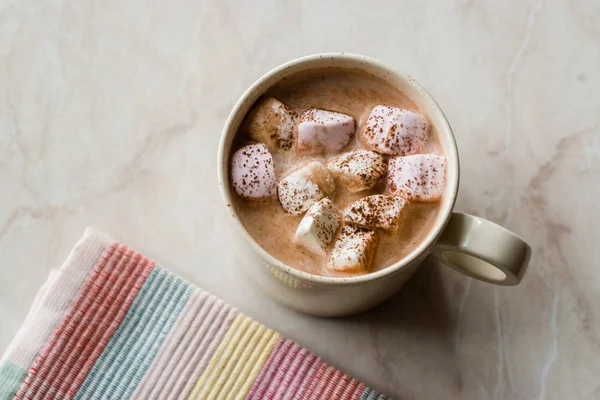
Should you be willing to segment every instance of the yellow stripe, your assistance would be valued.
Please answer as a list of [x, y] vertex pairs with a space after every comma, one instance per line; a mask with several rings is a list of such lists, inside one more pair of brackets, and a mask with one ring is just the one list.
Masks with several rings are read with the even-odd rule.
[[[236, 363], [232, 372], [227, 376], [227, 380], [218, 397], [219, 400], [231, 398], [237, 393], [247, 378], [250, 368], [247, 367], [252, 363], [257, 361], [256, 360], [266, 344], [266, 343], [273, 333], [265, 328], [264, 326], [260, 325], [258, 329], [254, 334], [251, 339], [245, 347], [239, 359]], [[231, 393], [232, 387], [236, 388], [233, 393]]]
[[236, 333], [237, 335], [239, 329], [243, 324], [244, 328], [250, 323], [250, 319], [240, 314], [235, 319], [212, 357], [207, 367], [203, 372], [196, 383], [193, 390], [187, 400], [193, 400], [197, 398], [201, 390], [209, 383], [208, 381], [212, 374], [212, 372], [220, 361], [226, 349], [232, 341], [237, 340]]
[[274, 347], [280, 338], [279, 334], [270, 330], [268, 330], [261, 340], [256, 350], [246, 364], [238, 380], [230, 393], [236, 395], [235, 399], [242, 399], [245, 397], [271, 353]]
[[266, 329], [265, 327], [253, 321], [252, 325], [257, 325], [257, 328], [250, 337], [244, 336], [237, 349], [236, 352], [228, 362], [225, 370], [229, 372], [220, 376], [216, 386], [220, 386], [220, 390], [217, 394], [212, 392], [218, 400], [225, 399], [231, 387], [238, 377], [241, 369], [248, 359], [252, 351], [255, 347], [259, 338], [263, 335]]
[[241, 358], [243, 351], [248, 348], [249, 343], [254, 334], [261, 325], [247, 317], [249, 323], [245, 328], [240, 330], [238, 339], [229, 344], [228, 348], [214, 372], [210, 384], [206, 386], [201, 394], [201, 398], [214, 399], [218, 399], [219, 395], [230, 380], [235, 380], [234, 369], [238, 363], [243, 362]]
[[201, 399], [225, 399], [236, 398], [241, 399], [245, 397], [280, 337], [280, 335], [247, 317], [241, 314], [236, 317], [216, 351], [205, 370], [198, 379], [188, 400]]

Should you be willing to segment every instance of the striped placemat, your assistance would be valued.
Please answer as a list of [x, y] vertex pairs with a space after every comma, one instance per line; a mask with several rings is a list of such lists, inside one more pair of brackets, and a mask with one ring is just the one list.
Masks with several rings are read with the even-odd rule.
[[26, 320], [0, 362], [0, 399], [318, 399], [387, 399], [379, 394], [325, 362], [304, 348], [242, 314], [221, 300], [168, 271], [126, 246], [112, 241], [104, 235], [88, 230], [59, 271], [42, 287]]

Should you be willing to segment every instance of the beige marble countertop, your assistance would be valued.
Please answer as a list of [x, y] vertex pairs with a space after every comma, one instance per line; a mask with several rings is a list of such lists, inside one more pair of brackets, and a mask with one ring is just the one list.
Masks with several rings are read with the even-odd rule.
[[[381, 391], [404, 399], [600, 399], [600, 177], [600, 9], [597, 0], [423, 1], [372, 2], [367, 6], [355, 1], [135, 1], [0, 1], [0, 353], [4, 350], [22, 322], [36, 292], [51, 268], [59, 266], [88, 224], [132, 246], [302, 344]], [[412, 73], [439, 101], [454, 128], [461, 154], [462, 177], [457, 209], [486, 217], [519, 233], [531, 243], [534, 254], [528, 275], [518, 288], [498, 288], [466, 278], [429, 260], [402, 292], [381, 307], [360, 316], [334, 320], [318, 319], [296, 314], [273, 303], [237, 272], [228, 241], [229, 228], [216, 183], [216, 148], [222, 125], [237, 97], [262, 74], [288, 59], [329, 50], [371, 55]]]

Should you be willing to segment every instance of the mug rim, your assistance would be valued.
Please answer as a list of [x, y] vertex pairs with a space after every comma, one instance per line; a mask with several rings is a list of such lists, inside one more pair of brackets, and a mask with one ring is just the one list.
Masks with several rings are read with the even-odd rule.
[[[378, 59], [362, 55], [344, 52], [339, 53], [319, 53], [294, 59], [279, 65], [261, 76], [242, 94], [233, 107], [222, 130], [218, 148], [218, 181], [222, 197], [231, 220], [239, 233], [247, 244], [264, 259], [281, 271], [299, 279], [314, 283], [332, 285], [350, 285], [382, 279], [400, 272], [430, 250], [442, 233], [451, 216], [457, 197], [460, 177], [459, 156], [455, 137], [448, 121], [441, 108], [429, 92], [409, 74], [393, 67]], [[241, 222], [235, 211], [233, 196], [229, 186], [228, 167], [230, 149], [224, 149], [229, 137], [236, 134], [239, 127], [232, 133], [231, 126], [234, 120], [251, 95], [258, 90], [267, 82], [291, 67], [301, 64], [307, 64], [323, 58], [346, 60], [375, 66], [391, 74], [399, 77], [422, 94], [423, 98], [417, 105], [427, 102], [433, 112], [437, 114], [440, 124], [436, 124], [436, 131], [439, 136], [441, 131], [449, 137], [450, 149], [444, 149], [448, 167], [456, 171], [453, 181], [447, 181], [447, 193], [443, 194], [449, 199], [442, 206], [437, 216], [433, 227], [422, 242], [409, 254], [393, 264], [379, 270], [356, 276], [326, 276], [313, 274], [299, 270], [284, 263], [273, 256], [260, 246], [247, 231]], [[285, 77], [262, 89], [257, 98], [263, 94]]]

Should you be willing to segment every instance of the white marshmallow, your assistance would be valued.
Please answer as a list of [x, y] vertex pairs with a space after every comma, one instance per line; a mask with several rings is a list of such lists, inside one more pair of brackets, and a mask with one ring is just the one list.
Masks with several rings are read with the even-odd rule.
[[235, 193], [243, 199], [249, 201], [259, 201], [268, 199], [275, 195], [277, 181], [272, 157], [267, 147], [263, 144], [258, 143], [245, 146], [236, 151], [232, 156], [231, 173], [231, 182]]
[[244, 129], [252, 139], [265, 144], [272, 151], [276, 151], [280, 149], [285, 150], [291, 149], [293, 145], [296, 126], [299, 117], [296, 112], [286, 105], [271, 97], [267, 97], [259, 102], [249, 113], [244, 122]]
[[376, 232], [370, 229], [345, 224], [335, 244], [327, 267], [337, 272], [355, 273], [358, 272], [368, 272], [372, 266], [379, 240]]
[[309, 209], [313, 204], [331, 193], [335, 190], [335, 184], [331, 175], [325, 166], [321, 162], [313, 161], [295, 171], [279, 182], [278, 189], [278, 195], [280, 203], [286, 212], [295, 215], [300, 215]]
[[307, 154], [319, 154], [325, 152], [338, 152], [348, 144], [355, 132], [355, 122], [353, 117], [345, 114], [312, 108], [302, 114], [298, 126], [298, 134], [297, 143], [299, 152]]
[[389, 106], [379, 105], [373, 109], [360, 134], [360, 139], [368, 148], [379, 153], [389, 155], [407, 155], [419, 153], [425, 146], [427, 142], [429, 134], [429, 122], [421, 115], [411, 111]]
[[386, 165], [383, 156], [368, 150], [358, 149], [340, 155], [329, 160], [327, 166], [335, 178], [351, 192], [356, 192], [372, 188], [386, 172]]
[[433, 154], [418, 154], [416, 155], [401, 157], [395, 157], [390, 159], [388, 167], [387, 193], [417, 202], [435, 202], [440, 200], [443, 194], [445, 187], [445, 176], [447, 161], [445, 157]]
[[345, 213], [344, 220], [347, 223], [373, 229], [381, 229], [393, 235], [398, 232], [400, 220], [408, 201], [402, 198], [396, 196], [378, 195], [374, 195], [360, 199], [352, 204]]
[[333, 240], [340, 224], [340, 218], [331, 200], [324, 198], [310, 207], [297, 228], [295, 236], [295, 242], [299, 245], [316, 254], [321, 256], [325, 256], [327, 247]]

